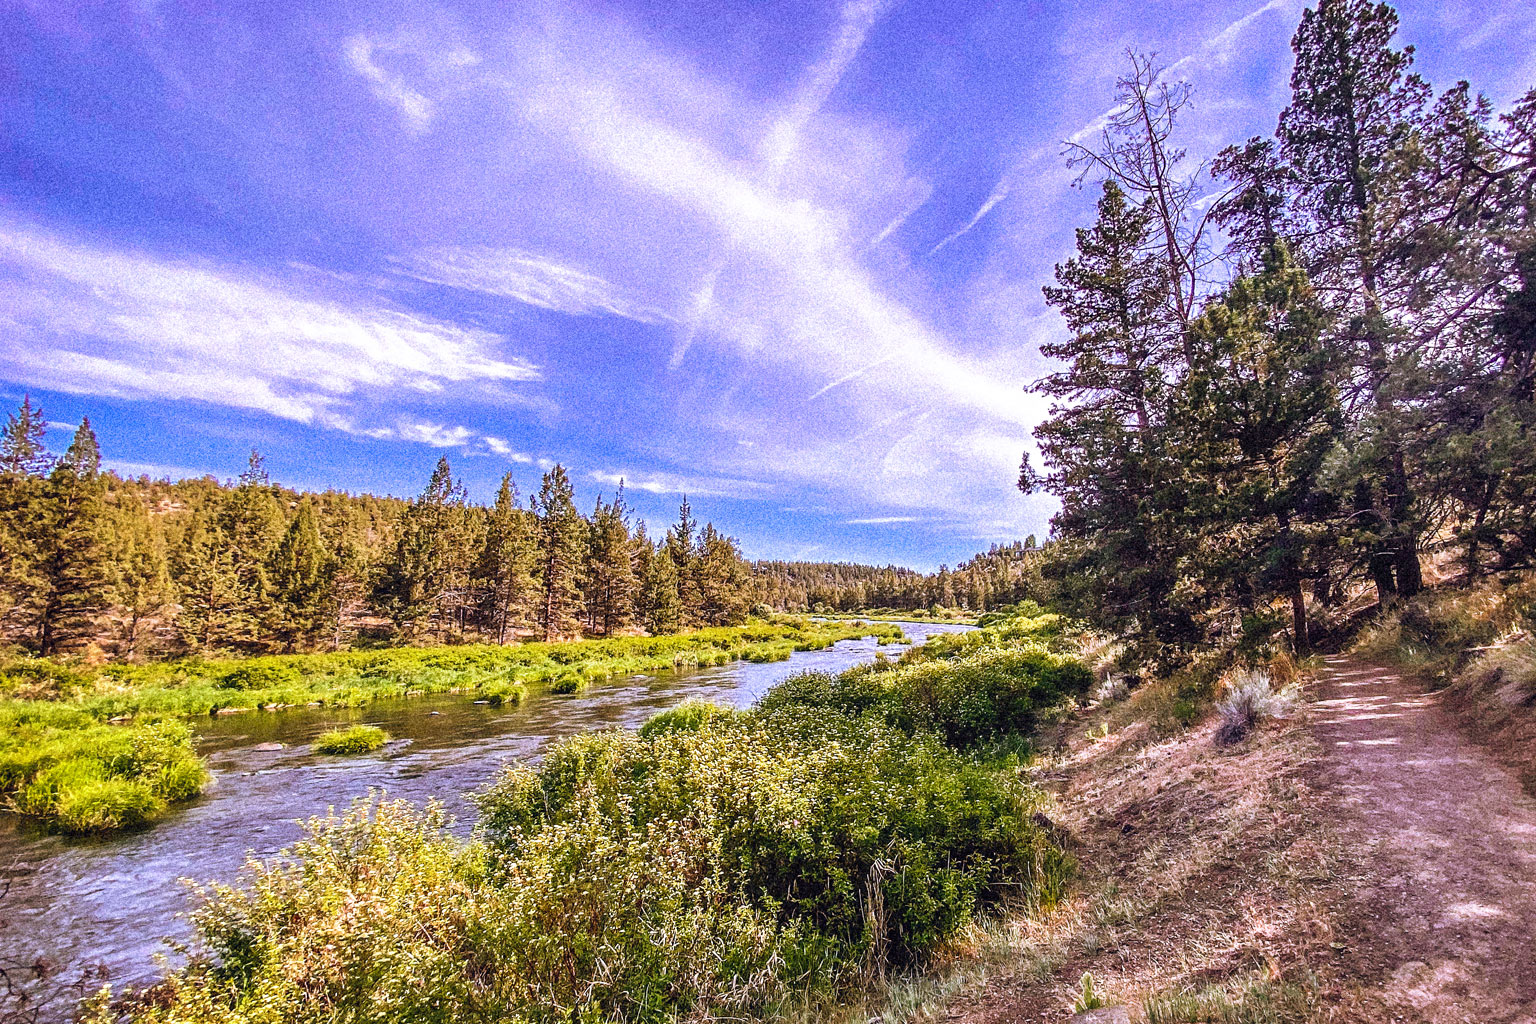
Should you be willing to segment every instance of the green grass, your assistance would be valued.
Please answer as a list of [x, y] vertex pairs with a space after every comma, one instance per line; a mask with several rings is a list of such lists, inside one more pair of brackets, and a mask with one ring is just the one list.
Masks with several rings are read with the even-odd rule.
[[67, 833], [86, 834], [141, 827], [164, 813], [171, 804], [198, 795], [208, 774], [193, 750], [191, 732], [183, 723], [172, 721], [145, 721], [126, 726], [99, 723], [73, 708], [33, 701], [36, 706], [13, 702], [0, 705], [0, 800], [6, 808]]
[[[920, 967], [945, 950], [970, 923], [1005, 903], [1049, 907], [1063, 891], [1072, 863], [1033, 818], [1043, 798], [1016, 768], [946, 743], [944, 732], [892, 717], [897, 700], [860, 707], [837, 699], [811, 700], [800, 683], [794, 700], [774, 691], [755, 708], [738, 713], [693, 701], [656, 716], [640, 730], [584, 734], [558, 742], [537, 767], [511, 766], [478, 798], [482, 814], [473, 839], [459, 839], [437, 809], [368, 800], [344, 816], [316, 819], [298, 847], [251, 869], [239, 887], [211, 887], [194, 919], [200, 950], [129, 1014], [141, 1024], [299, 1020], [654, 1022], [781, 1019], [799, 1007], [831, 1000], [873, 977]], [[974, 685], [981, 700], [993, 700], [1002, 674], [1021, 676], [1012, 689], [1032, 693], [1036, 718], [1073, 699], [1051, 680], [1065, 671], [1057, 662], [1020, 660], [1028, 653], [1057, 656], [1057, 623], [1038, 621], [896, 664], [846, 673], [825, 688], [832, 695], [879, 685], [898, 697], [917, 692], [903, 681], [917, 668], [943, 693]]]
[[360, 706], [376, 699], [458, 691], [494, 705], [518, 704], [532, 687], [543, 686], [557, 693], [574, 693], [594, 679], [727, 663], [735, 659], [780, 660], [793, 650], [817, 650], [856, 636], [901, 637], [896, 626], [780, 620], [659, 637], [628, 637], [570, 642], [399, 649], [247, 658], [194, 658], [142, 665], [87, 666], [27, 657], [0, 664], [0, 807], [62, 831], [86, 833], [143, 826], [202, 790], [207, 773], [194, 751], [191, 730], [178, 722], [229, 710], [280, 709], [296, 706]]
[[388, 733], [380, 727], [360, 724], [344, 729], [333, 730], [320, 735], [312, 746], [317, 753], [333, 755], [351, 755], [371, 752], [381, 748], [390, 738]]

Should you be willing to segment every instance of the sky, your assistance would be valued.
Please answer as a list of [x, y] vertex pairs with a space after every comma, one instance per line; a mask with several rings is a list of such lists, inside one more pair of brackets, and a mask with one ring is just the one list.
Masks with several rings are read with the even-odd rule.
[[[957, 2], [906, 0], [520, 0], [288, 2], [0, 0], [0, 402], [41, 401], [56, 450], [88, 415], [111, 467], [129, 475], [234, 477], [257, 447], [276, 482], [411, 496], [445, 455], [481, 501], [509, 470], [526, 496], [555, 461], [569, 468], [584, 507], [623, 481], [636, 516], [662, 529], [686, 492], [696, 513], [739, 539], [747, 557], [892, 562], [927, 570], [1047, 529], [1053, 500], [1016, 491], [1017, 465], [1047, 407], [1026, 385], [1049, 368], [1038, 347], [1066, 330], [1039, 291], [1091, 215], [1093, 182], [1076, 187], [1061, 150], [1107, 110], [1128, 47], [1155, 54], [1195, 90], [1185, 141], [1195, 159], [1272, 128], [1285, 102], [1298, 0], [1112, 0]], [[1536, 83], [1536, 0], [1404, 0], [1400, 40], [1417, 45], [1419, 70], [1441, 89], [1464, 77], [1504, 107]]]

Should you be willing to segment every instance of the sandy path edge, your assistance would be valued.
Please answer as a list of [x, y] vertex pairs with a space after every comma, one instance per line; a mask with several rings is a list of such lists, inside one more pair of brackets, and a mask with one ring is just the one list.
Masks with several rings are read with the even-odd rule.
[[1320, 675], [1315, 731], [1324, 748], [1324, 784], [1336, 794], [1341, 832], [1349, 839], [1356, 862], [1358, 894], [1346, 935], [1363, 974], [1376, 977], [1381, 1000], [1405, 1020], [1491, 1024], [1536, 1024], [1536, 801], [1522, 791], [1517, 778], [1462, 732], [1432, 694], [1394, 670], [1338, 656], [1328, 658]]

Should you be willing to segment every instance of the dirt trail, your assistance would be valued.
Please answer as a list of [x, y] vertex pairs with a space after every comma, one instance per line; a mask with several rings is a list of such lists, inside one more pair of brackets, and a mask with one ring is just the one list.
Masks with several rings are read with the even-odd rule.
[[1369, 995], [1399, 1020], [1488, 1024], [1536, 1024], [1536, 801], [1524, 793], [1514, 776], [1465, 736], [1432, 695], [1394, 671], [1341, 658], [1330, 658], [1322, 675], [1317, 733], [1324, 747], [1325, 785], [1337, 795], [1341, 833], [1352, 840], [1357, 904], [1348, 910], [1345, 956], [1359, 977], [1377, 979]]

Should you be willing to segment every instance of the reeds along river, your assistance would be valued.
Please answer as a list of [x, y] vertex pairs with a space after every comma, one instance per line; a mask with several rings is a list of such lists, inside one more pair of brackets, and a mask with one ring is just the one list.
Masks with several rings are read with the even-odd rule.
[[[763, 664], [737, 662], [724, 666], [597, 682], [580, 693], [563, 696], [536, 692], [519, 707], [495, 708], [462, 694], [384, 701], [355, 709], [309, 709], [227, 716], [199, 722], [200, 752], [207, 758], [214, 780], [204, 795], [146, 831], [93, 840], [75, 840], [0, 827], [0, 877], [10, 882], [0, 908], [0, 957], [23, 963], [42, 957], [69, 970], [101, 964], [114, 985], [152, 981], [160, 975], [153, 954], [168, 951], [164, 939], [184, 937], [188, 929], [178, 915], [189, 907], [182, 879], [232, 881], [248, 855], [270, 856], [300, 837], [300, 821], [379, 789], [413, 801], [441, 800], [467, 833], [475, 812], [465, 795], [487, 783], [506, 760], [536, 759], [553, 739], [588, 730], [635, 727], [657, 712], [692, 697], [745, 708], [777, 681], [803, 671], [839, 672], [884, 653], [893, 656], [906, 648], [865, 639], [840, 642], [827, 650], [794, 653], [788, 661]], [[361, 722], [383, 726], [395, 739], [375, 754], [346, 758], [315, 756], [308, 746], [323, 731]], [[901, 623], [908, 638], [918, 644], [933, 634], [970, 628], [938, 623]]]

